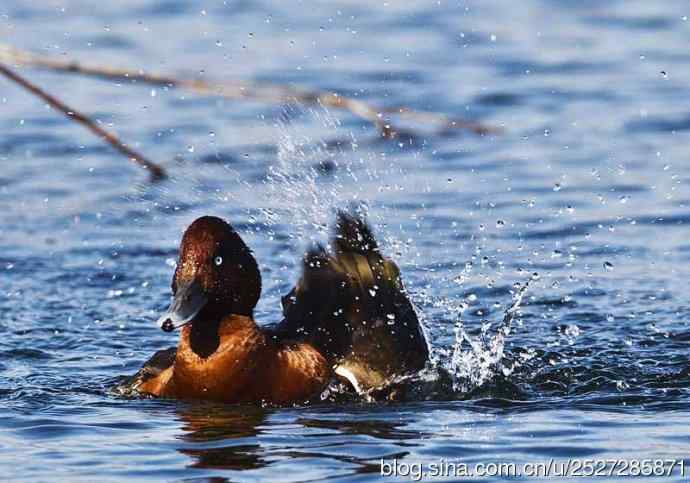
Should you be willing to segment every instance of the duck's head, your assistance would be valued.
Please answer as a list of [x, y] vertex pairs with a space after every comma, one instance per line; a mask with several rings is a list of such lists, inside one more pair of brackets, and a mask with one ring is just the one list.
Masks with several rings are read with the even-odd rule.
[[251, 316], [261, 293], [261, 278], [256, 261], [251, 252], [239, 235], [227, 222], [217, 217], [205, 216], [194, 221], [187, 229], [182, 238], [179, 253], [179, 258], [172, 283], [173, 300], [169, 308], [158, 320], [159, 326], [165, 331], [171, 331], [190, 323], [194, 324], [209, 321], [216, 321], [226, 315], [233, 314]]

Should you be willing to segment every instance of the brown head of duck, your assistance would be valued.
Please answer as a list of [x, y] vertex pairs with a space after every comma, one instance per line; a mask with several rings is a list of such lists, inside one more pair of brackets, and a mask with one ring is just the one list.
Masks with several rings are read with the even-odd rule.
[[238, 234], [228, 223], [217, 217], [205, 216], [194, 221], [186, 230], [181, 241], [178, 263], [173, 277], [172, 286], [173, 300], [168, 310], [159, 317], [158, 324], [164, 331], [168, 332], [191, 324], [193, 333], [213, 332], [214, 326], [228, 314], [252, 317], [254, 308], [261, 294], [261, 276], [256, 262], [251, 251]]
[[279, 404], [304, 401], [318, 393], [328, 380], [331, 370], [324, 357], [310, 345], [303, 343], [278, 343], [262, 331], [253, 320], [253, 312], [261, 292], [261, 276], [254, 256], [236, 231], [221, 218], [206, 216], [195, 220], [185, 232], [181, 241], [179, 257], [172, 284], [173, 299], [168, 310], [158, 319], [159, 326], [166, 331], [181, 330], [176, 350], [160, 351], [140, 372], [138, 391], [156, 396], [214, 400], [226, 402], [265, 402]]

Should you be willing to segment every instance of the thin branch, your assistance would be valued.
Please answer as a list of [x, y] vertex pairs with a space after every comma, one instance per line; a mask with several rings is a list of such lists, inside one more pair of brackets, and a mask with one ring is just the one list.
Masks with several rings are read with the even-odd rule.
[[446, 130], [457, 129], [462, 129], [467, 130], [479, 135], [497, 134], [501, 132], [500, 128], [489, 126], [473, 121], [465, 119], [452, 118], [443, 114], [434, 112], [414, 111], [404, 107], [386, 108], [384, 112], [390, 114], [394, 114], [401, 118], [407, 118], [418, 122], [440, 124], [444, 126]]
[[125, 155], [133, 162], [141, 166], [149, 171], [152, 181], [157, 181], [166, 177], [165, 171], [159, 166], [141, 155], [124, 144], [115, 136], [102, 128], [85, 115], [66, 105], [27, 80], [0, 62], [0, 73], [9, 79], [42, 99], [48, 104], [69, 118], [83, 125], [103, 140]]
[[335, 93], [306, 90], [284, 85], [272, 84], [261, 85], [239, 82], [210, 82], [199, 79], [180, 79], [175, 77], [146, 72], [115, 68], [107, 66], [85, 65], [74, 61], [57, 59], [32, 53], [4, 44], [0, 44], [0, 60], [15, 64], [83, 75], [104, 79], [134, 82], [185, 89], [199, 94], [272, 103], [284, 103], [297, 102], [305, 104], [316, 104], [326, 107], [345, 110], [374, 125], [383, 138], [395, 138], [399, 130], [384, 119], [384, 113], [438, 125], [443, 129], [464, 129], [481, 135], [498, 132], [498, 130], [473, 121], [452, 119], [439, 113], [413, 111], [406, 108], [385, 109], [380, 110], [360, 100], [342, 96]]

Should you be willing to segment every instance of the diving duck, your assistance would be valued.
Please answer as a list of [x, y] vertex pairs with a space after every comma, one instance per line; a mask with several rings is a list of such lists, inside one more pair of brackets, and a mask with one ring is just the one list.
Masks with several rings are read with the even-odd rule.
[[193, 221], [182, 237], [177, 265], [172, 282], [173, 298], [169, 308], [159, 317], [158, 324], [165, 331], [181, 330], [177, 347], [157, 352], [126, 384], [131, 392], [157, 397], [211, 400], [232, 403], [294, 404], [315, 399], [335, 376], [358, 393], [365, 393], [386, 384], [394, 378], [419, 371], [428, 360], [428, 349], [424, 334], [413, 307], [405, 293], [397, 266], [381, 254], [370, 228], [363, 219], [344, 212], [338, 212], [330, 251], [322, 247], [313, 248], [304, 257], [301, 277], [289, 294], [282, 298], [283, 319], [272, 327], [257, 325], [252, 315], [261, 292], [261, 276], [253, 254], [232, 226], [220, 218], [205, 216]]

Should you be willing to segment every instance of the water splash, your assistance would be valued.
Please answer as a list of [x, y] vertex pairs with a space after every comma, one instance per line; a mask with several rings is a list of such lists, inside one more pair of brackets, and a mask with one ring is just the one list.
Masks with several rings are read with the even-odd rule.
[[[336, 211], [342, 209], [355, 210], [376, 226], [377, 236], [388, 249], [387, 253], [395, 259], [399, 259], [414, 249], [414, 240], [408, 236], [401, 237], [399, 230], [391, 231], [387, 221], [390, 217], [390, 208], [381, 203], [374, 214], [369, 212], [368, 202], [371, 198], [370, 181], [378, 184], [378, 191], [404, 191], [401, 180], [406, 172], [381, 153], [360, 150], [358, 139], [351, 130], [344, 135], [340, 121], [325, 108], [310, 108], [297, 104], [284, 106], [282, 114], [274, 125], [278, 131], [278, 153], [275, 161], [269, 168], [264, 182], [262, 215], [267, 226], [274, 227], [282, 224], [290, 226], [284, 234], [289, 238], [303, 243], [326, 242]], [[319, 125], [318, 133], [315, 137], [308, 134], [309, 126]]]
[[[304, 127], [296, 122], [297, 117], [306, 116], [327, 128], [338, 129], [339, 123], [325, 110], [319, 111], [298, 106], [286, 106], [284, 116], [275, 124], [279, 131], [278, 156], [265, 179], [266, 197], [272, 208], [263, 210], [265, 221], [270, 226], [288, 224], [288, 237], [306, 243], [324, 240], [327, 236], [334, 211], [358, 204], [367, 215], [366, 205], [361, 205], [367, 194], [357, 191], [359, 176], [380, 181], [386, 173], [372, 168], [376, 159], [364, 160], [358, 157], [356, 140], [352, 133], [348, 143], [335, 143], [324, 141], [322, 137], [314, 139], [307, 134]], [[458, 322], [454, 324], [454, 343], [431, 347], [431, 362], [429, 370], [412, 376], [406, 376], [387, 383], [386, 387], [395, 387], [406, 384], [439, 387], [450, 378], [453, 397], [481, 386], [498, 374], [508, 376], [525, 360], [513, 361], [509, 367], [504, 361], [504, 347], [529, 282], [522, 285], [516, 284], [513, 291], [513, 302], [497, 327], [484, 320], [480, 337], [470, 335], [464, 328], [462, 316], [477, 296], [470, 293], [466, 300], [436, 296], [430, 291], [421, 290], [411, 294], [417, 305], [440, 309]], [[386, 223], [379, 234], [395, 259], [414, 248], [414, 240], [407, 236], [404, 241], [388, 231]], [[467, 263], [459, 276], [445, 282], [462, 285], [474, 269], [473, 263]], [[337, 383], [322, 394], [322, 398], [331, 399], [342, 392]], [[422, 310], [418, 314], [424, 328], [432, 326]], [[324, 178], [323, 163], [332, 166], [333, 173]], [[425, 398], [431, 394], [416, 393], [416, 397]]]
[[[502, 320], [492, 333], [490, 323], [485, 322], [479, 339], [473, 337], [465, 331], [460, 316], [455, 326], [455, 342], [450, 346], [431, 346], [430, 362], [425, 369], [417, 373], [399, 376], [368, 392], [357, 395], [355, 400], [351, 390], [335, 380], [323, 393], [320, 398], [331, 402], [358, 401], [405, 400], [445, 400], [462, 398], [472, 391], [483, 386], [498, 375], [508, 377], [518, 368], [534, 357], [535, 353], [530, 351], [523, 353], [518, 360], [511, 362], [509, 367], [504, 360], [504, 349], [514, 321], [519, 312], [524, 295], [529, 285], [529, 280], [523, 284], [514, 284], [512, 304], [505, 312]], [[446, 309], [452, 307], [460, 314], [470, 306], [465, 301], [439, 298], [436, 303]], [[424, 320], [424, 312], [419, 312], [420, 319]]]
[[516, 283], [514, 287], [512, 305], [507, 309], [501, 322], [492, 333], [491, 328], [491, 322], [483, 321], [480, 337], [475, 339], [466, 332], [461, 318], [454, 327], [455, 341], [451, 350], [450, 356], [445, 363], [441, 363], [441, 368], [451, 375], [453, 391], [465, 393], [481, 386], [498, 374], [508, 377], [523, 361], [514, 362], [511, 366], [504, 365], [504, 349], [507, 338], [511, 332], [513, 321], [518, 313], [525, 292], [529, 285], [529, 280], [521, 285]]
[[270, 227], [283, 222], [290, 226], [288, 237], [302, 241], [315, 241], [325, 237], [334, 212], [358, 199], [349, 186], [357, 179], [352, 153], [356, 150], [357, 143], [352, 132], [346, 141], [328, 142], [321, 137], [314, 139], [305, 133], [305, 129], [294, 122], [297, 117], [307, 116], [325, 128], [334, 132], [341, 124], [326, 110], [307, 109], [298, 105], [284, 106], [283, 114], [276, 124], [278, 131], [278, 154], [275, 163], [269, 167], [265, 182], [265, 196], [271, 207], [262, 210], [266, 222]]

